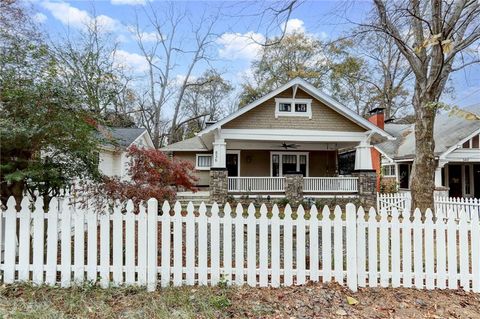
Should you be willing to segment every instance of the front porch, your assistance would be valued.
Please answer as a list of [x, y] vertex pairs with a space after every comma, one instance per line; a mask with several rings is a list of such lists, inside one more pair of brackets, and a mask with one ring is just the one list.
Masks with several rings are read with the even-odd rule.
[[[374, 193], [374, 185], [369, 189], [360, 186], [362, 177], [369, 175], [371, 180], [375, 180], [375, 173], [372, 169], [371, 150], [369, 135], [363, 132], [327, 132], [299, 130], [284, 130], [280, 131], [268, 130], [258, 132], [254, 135], [245, 130], [230, 130], [226, 129], [220, 131], [213, 142], [213, 154], [211, 154], [210, 177], [210, 193], [213, 201], [220, 201], [227, 196], [241, 197], [246, 195], [251, 196], [285, 197], [294, 201], [300, 201], [306, 197], [356, 197], [361, 193], [370, 192]], [[356, 148], [355, 165], [355, 171], [350, 175], [339, 175], [338, 156], [339, 149]]]

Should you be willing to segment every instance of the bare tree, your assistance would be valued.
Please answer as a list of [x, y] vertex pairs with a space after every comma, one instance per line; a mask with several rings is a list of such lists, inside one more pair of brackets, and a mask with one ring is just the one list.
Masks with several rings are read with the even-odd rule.
[[435, 164], [433, 131], [435, 118], [438, 109], [442, 107], [440, 100], [450, 74], [467, 66], [479, 62], [478, 51], [468, 49], [479, 42], [480, 36], [480, 2], [476, 0], [461, 0], [457, 1], [437, 0], [428, 1], [424, 0], [398, 1], [387, 2], [380, 0], [375, 0], [376, 20], [372, 23], [364, 25], [374, 31], [383, 33], [393, 39], [398, 49], [409, 63], [414, 76], [413, 106], [415, 111], [415, 136], [416, 148], [411, 183], [413, 206], [424, 210], [433, 206], [433, 201]]
[[204, 128], [207, 121], [216, 121], [228, 113], [228, 106], [230, 94], [234, 88], [229, 81], [225, 80], [216, 70], [210, 69], [203, 73], [200, 77], [190, 84], [186, 90], [182, 104], [182, 111], [179, 117], [179, 122], [177, 125], [177, 129], [174, 133], [178, 138], [191, 137], [195, 133]]
[[369, 98], [370, 105], [374, 105], [385, 109], [385, 118], [393, 118], [403, 115], [411, 110], [411, 104], [408, 98], [411, 98], [410, 89], [412, 77], [412, 70], [392, 38], [383, 33], [371, 32], [365, 32], [361, 29], [353, 31], [359, 35], [355, 37], [357, 54], [364, 56], [366, 61], [369, 65], [369, 72], [358, 78], [359, 82], [365, 82], [369, 88], [371, 95]]
[[[216, 37], [212, 30], [217, 18], [203, 16], [197, 26], [190, 18], [187, 12], [178, 10], [172, 5], [158, 7], [150, 3], [145, 12], [151, 27], [154, 31], [155, 39], [152, 39], [152, 33], [145, 32], [138, 21], [133, 29], [138, 45], [148, 64], [149, 103], [143, 100], [141, 107], [143, 121], [151, 122], [146, 127], [150, 130], [155, 146], [159, 147], [162, 143], [162, 137], [166, 132], [169, 144], [175, 142], [174, 133], [178, 124], [178, 118], [185, 92], [192, 79], [192, 74], [196, 66], [202, 61], [210, 61], [208, 50]], [[167, 103], [171, 103], [173, 107], [172, 120], [167, 134], [165, 126], [162, 126], [165, 122], [162, 118], [162, 112]], [[188, 20], [192, 28], [193, 39], [189, 38], [179, 30], [180, 24]], [[178, 66], [177, 62], [181, 59], [183, 64], [187, 61], [186, 71], [180, 79], [174, 77], [174, 71]]]
[[115, 62], [117, 51], [117, 43], [112, 40], [113, 35], [105, 31], [97, 19], [93, 18], [85, 25], [85, 29], [74, 36], [68, 34], [60, 43], [52, 41], [51, 45], [55, 51], [55, 55], [61, 66], [62, 75], [68, 85], [75, 88], [84, 101], [84, 108], [99, 115], [125, 115], [129, 110], [132, 100], [131, 91], [128, 86], [130, 79], [126, 74], [124, 66]]

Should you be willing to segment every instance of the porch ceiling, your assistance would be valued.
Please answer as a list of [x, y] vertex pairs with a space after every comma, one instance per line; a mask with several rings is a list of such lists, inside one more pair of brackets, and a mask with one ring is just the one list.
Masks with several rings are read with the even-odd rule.
[[343, 142], [359, 142], [366, 139], [370, 132], [353, 132], [331, 131], [308, 130], [288, 129], [258, 129], [254, 130], [246, 129], [222, 129], [219, 135], [222, 139], [239, 140], [262, 141], [284, 141], [293, 142], [297, 141], [306, 142], [319, 142], [332, 143]]
[[[287, 151], [304, 151], [327, 150], [337, 150], [345, 148], [350, 148], [358, 145], [358, 142], [314, 142], [292, 141], [287, 139], [284, 141], [288, 144], [295, 144], [296, 148], [288, 148]], [[264, 150], [285, 151], [285, 149], [282, 145], [283, 141], [263, 141], [241, 140], [226, 140], [227, 149], [242, 150]]]

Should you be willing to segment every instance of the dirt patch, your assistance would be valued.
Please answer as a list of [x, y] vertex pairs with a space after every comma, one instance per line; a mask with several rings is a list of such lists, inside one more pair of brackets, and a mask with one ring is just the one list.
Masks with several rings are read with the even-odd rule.
[[[24, 317], [33, 318], [398, 318], [480, 318], [480, 295], [463, 291], [441, 290], [432, 291], [409, 289], [376, 288], [360, 289], [357, 293], [353, 293], [346, 288], [337, 284], [309, 284], [302, 286], [275, 289], [271, 288], [230, 287], [223, 286], [213, 287], [196, 287], [166, 288], [150, 293], [140, 288], [121, 288], [101, 289], [95, 286], [85, 286], [68, 289], [22, 285], [4, 286], [0, 288], [0, 317], [11, 318]], [[347, 297], [353, 298], [348, 302]]]
[[[337, 284], [332, 283], [327, 285], [315, 284], [310, 284], [300, 287], [292, 287], [280, 289], [263, 289], [239, 288], [235, 294], [235, 300], [240, 301], [232, 306], [232, 315], [240, 317], [301, 318], [435, 318], [480, 318], [480, 295], [462, 291], [440, 290], [430, 291], [399, 288], [395, 289], [376, 288], [360, 289], [357, 293], [353, 293], [346, 288]], [[355, 305], [348, 304], [347, 297], [352, 297], [359, 303]]]

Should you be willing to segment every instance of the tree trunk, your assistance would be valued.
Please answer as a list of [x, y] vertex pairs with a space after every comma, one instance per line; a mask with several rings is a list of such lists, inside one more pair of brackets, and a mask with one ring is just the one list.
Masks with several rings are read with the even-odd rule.
[[410, 187], [412, 194], [412, 209], [419, 208], [424, 213], [427, 208], [433, 209], [434, 199], [433, 193], [435, 188], [434, 179], [435, 170], [436, 166], [434, 154], [435, 143], [433, 137], [434, 122], [436, 109], [427, 105], [430, 102], [435, 101], [429, 95], [421, 94], [422, 90], [416, 87], [413, 102], [415, 110], [415, 156]]
[[24, 185], [25, 187], [24, 181], [18, 181], [12, 182], [8, 185], [6, 181], [2, 181], [1, 196], [1, 200], [0, 205], [1, 207], [1, 204], [6, 205], [9, 197], [12, 196], [15, 198], [16, 204], [16, 209], [19, 210], [21, 206], [20, 205], [21, 202], [23, 198]]

